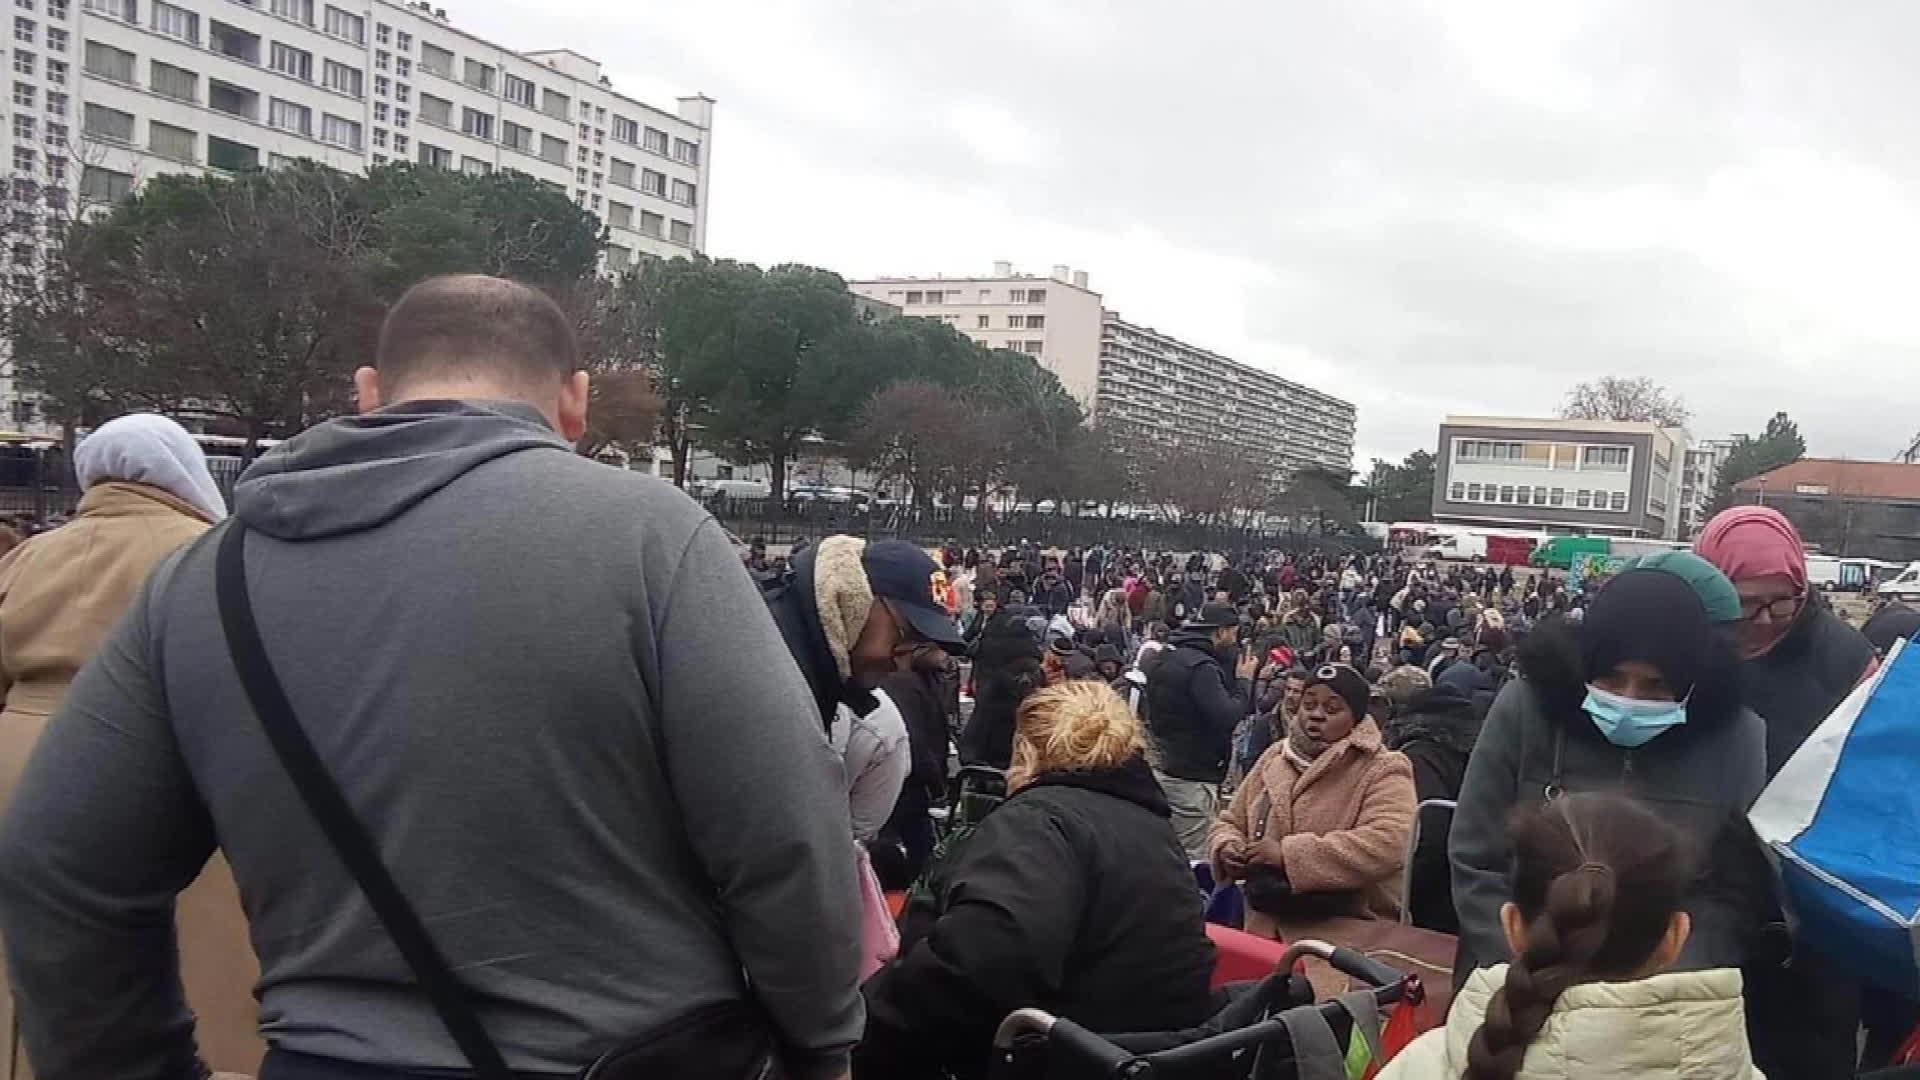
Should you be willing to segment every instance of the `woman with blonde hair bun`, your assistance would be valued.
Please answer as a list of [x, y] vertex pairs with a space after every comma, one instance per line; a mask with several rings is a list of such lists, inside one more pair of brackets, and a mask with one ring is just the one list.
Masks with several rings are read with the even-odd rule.
[[1213, 954], [1191, 870], [1170, 822], [1168, 804], [1144, 758], [1145, 735], [1131, 710], [1105, 683], [1070, 681], [1030, 693], [1018, 706], [1007, 800], [930, 874], [926, 899], [917, 899], [906, 921], [929, 929], [867, 984], [868, 1024], [865, 1040], [854, 1056], [857, 1077], [980, 1076], [987, 1071], [993, 1028], [1013, 1009], [1033, 1005], [1104, 1032], [1181, 1029], [1208, 1018]]

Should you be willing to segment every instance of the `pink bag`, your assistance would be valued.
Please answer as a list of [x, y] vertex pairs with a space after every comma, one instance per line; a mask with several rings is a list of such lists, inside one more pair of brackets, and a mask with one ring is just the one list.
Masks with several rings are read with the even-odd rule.
[[885, 895], [872, 868], [865, 846], [855, 844], [861, 898], [862, 954], [860, 977], [862, 983], [898, 955], [900, 945], [899, 933]]

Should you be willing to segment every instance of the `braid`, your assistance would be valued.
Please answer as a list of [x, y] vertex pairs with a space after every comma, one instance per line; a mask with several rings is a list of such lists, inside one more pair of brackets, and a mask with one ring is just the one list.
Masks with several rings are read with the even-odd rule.
[[1464, 1080], [1511, 1080], [1518, 1075], [1527, 1049], [1544, 1026], [1559, 998], [1571, 985], [1591, 976], [1591, 963], [1608, 937], [1615, 896], [1613, 872], [1604, 865], [1588, 862], [1555, 878], [1549, 888], [1545, 910], [1528, 926], [1527, 947], [1510, 965], [1504, 985], [1492, 998], [1482, 1024], [1470, 1042]]

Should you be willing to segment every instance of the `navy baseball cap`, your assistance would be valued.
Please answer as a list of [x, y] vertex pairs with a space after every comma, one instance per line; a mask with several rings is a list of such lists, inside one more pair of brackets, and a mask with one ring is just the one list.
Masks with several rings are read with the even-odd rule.
[[863, 558], [863, 566], [874, 595], [886, 600], [897, 614], [908, 621], [916, 632], [929, 641], [951, 648], [963, 647], [964, 643], [957, 622], [936, 597], [936, 590], [943, 582], [945, 573], [926, 552], [908, 541], [887, 540], [867, 544]]

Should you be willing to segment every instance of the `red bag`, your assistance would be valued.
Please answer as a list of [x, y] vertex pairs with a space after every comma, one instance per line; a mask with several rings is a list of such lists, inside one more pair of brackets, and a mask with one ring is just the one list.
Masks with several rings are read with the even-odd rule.
[[1394, 1006], [1381, 1033], [1382, 1051], [1380, 1065], [1390, 1061], [1421, 1035], [1443, 1025], [1445, 1021], [1445, 1008], [1434, 998], [1429, 995], [1416, 1004], [1405, 1001]]

